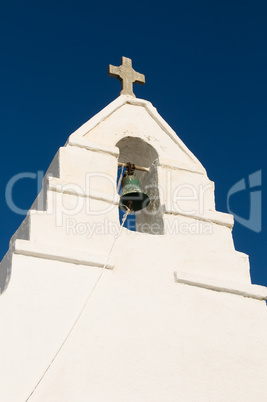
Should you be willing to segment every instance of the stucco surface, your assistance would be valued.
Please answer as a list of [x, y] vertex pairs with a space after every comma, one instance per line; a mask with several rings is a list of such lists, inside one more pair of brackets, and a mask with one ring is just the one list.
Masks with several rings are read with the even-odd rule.
[[[117, 402], [228, 401], [261, 402], [266, 401], [267, 343], [266, 288], [251, 284], [248, 256], [235, 250], [231, 232], [233, 224], [232, 216], [215, 211], [214, 186], [200, 162], [187, 148], [149, 102], [125, 96], [121, 96], [70, 136], [65, 146], [60, 149], [51, 164], [43, 181], [43, 189], [21, 226], [11, 239], [9, 251], [0, 266], [0, 400], [4, 402], [103, 402]], [[153, 180], [153, 191], [147, 187], [150, 196], [157, 197], [154, 208], [158, 208], [156, 215], [141, 212], [136, 219], [137, 224], [147, 223], [148, 227], [135, 232], [120, 228], [118, 208], [119, 196], [116, 189], [118, 161], [126, 161], [129, 156], [131, 163], [141, 163], [152, 170], [140, 177], [141, 185], [146, 186]], [[152, 225], [159, 222], [161, 226], [156, 235], [152, 234]]]

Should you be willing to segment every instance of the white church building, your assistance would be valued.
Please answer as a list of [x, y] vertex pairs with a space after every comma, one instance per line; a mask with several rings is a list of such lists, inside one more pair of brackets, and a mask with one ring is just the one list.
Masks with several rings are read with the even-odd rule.
[[[43, 188], [21, 225], [10, 240], [10, 247], [0, 266], [0, 402], [267, 402], [267, 288], [251, 284], [248, 255], [235, 250], [232, 237], [233, 216], [215, 210], [214, 187], [202, 165], [148, 101], [136, 98], [132, 92], [133, 82], [144, 83], [144, 76], [134, 71], [130, 59], [123, 57], [121, 67], [109, 66], [109, 74], [121, 80], [122, 90], [120, 96], [73, 133], [56, 154], [43, 180]], [[149, 205], [133, 213], [128, 208], [123, 223], [119, 213], [122, 172], [128, 162], [133, 164], [141, 189], [150, 199]], [[135, 229], [126, 227], [128, 220]]]

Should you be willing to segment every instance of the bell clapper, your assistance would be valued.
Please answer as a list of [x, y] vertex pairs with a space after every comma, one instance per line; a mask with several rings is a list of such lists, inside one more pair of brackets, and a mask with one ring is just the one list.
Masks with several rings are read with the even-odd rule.
[[132, 214], [134, 212], [133, 207], [133, 202], [134, 201], [130, 200], [128, 202], [128, 209], [130, 214]]

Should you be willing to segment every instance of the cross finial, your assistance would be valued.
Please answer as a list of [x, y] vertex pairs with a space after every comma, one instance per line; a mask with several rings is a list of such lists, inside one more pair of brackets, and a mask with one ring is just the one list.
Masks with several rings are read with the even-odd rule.
[[132, 60], [128, 58], [122, 56], [121, 61], [121, 66], [116, 67], [118, 66], [109, 65], [108, 74], [110, 76], [119, 79], [121, 83], [122, 89], [120, 93], [120, 94], [135, 96], [133, 92], [133, 83], [145, 84], [145, 76], [142, 74], [136, 72], [132, 67]]

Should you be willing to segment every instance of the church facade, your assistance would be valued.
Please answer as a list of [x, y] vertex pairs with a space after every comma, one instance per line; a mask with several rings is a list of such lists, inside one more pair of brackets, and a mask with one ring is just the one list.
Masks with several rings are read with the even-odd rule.
[[[71, 135], [55, 156], [43, 180], [43, 188], [20, 227], [10, 241], [10, 247], [0, 266], [0, 400], [4, 402], [151, 402], [265, 401], [267, 392], [267, 339], [266, 288], [251, 284], [248, 256], [235, 250], [232, 237], [233, 216], [215, 210], [214, 187], [202, 165], [148, 101], [134, 98], [132, 82], [144, 83], [144, 76], [134, 71], [128, 58], [123, 58], [122, 67], [110, 67], [110, 76], [118, 75], [122, 85], [122, 94], [110, 104]], [[147, 208], [135, 212], [134, 231], [122, 226], [119, 213], [121, 171], [127, 162], [134, 163], [140, 184], [151, 200]]]

